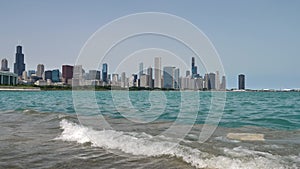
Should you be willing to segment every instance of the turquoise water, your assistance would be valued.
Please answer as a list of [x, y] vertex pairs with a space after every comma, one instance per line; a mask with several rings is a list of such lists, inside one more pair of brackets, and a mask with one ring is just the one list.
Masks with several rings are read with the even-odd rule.
[[[188, 93], [183, 97], [182, 93], [174, 91], [167, 92], [131, 91], [127, 93], [121, 90], [114, 93], [107, 91], [95, 92], [95, 100], [84, 92], [76, 93], [72, 95], [72, 91], [43, 91], [39, 92], [0, 92], [0, 168], [131, 168], [184, 168], [255, 169], [300, 168], [300, 92], [227, 92], [224, 110], [222, 114], [208, 113], [215, 103], [211, 101], [213, 93], [209, 92], [201, 92], [196, 95], [192, 92]], [[213, 133], [203, 142], [199, 139], [205, 128], [205, 124], [208, 117], [216, 119], [215, 123], [207, 123]], [[228, 136], [240, 133], [257, 134], [264, 136], [262, 141], [256, 137], [252, 140], [243, 140]], [[80, 97], [77, 101], [71, 96]], [[105, 127], [107, 122], [111, 128]]]
[[[300, 129], [300, 92], [227, 92], [226, 97], [226, 103], [222, 117], [219, 125], [226, 127], [257, 126], [275, 129], [290, 130]], [[43, 92], [0, 92], [0, 97], [1, 105], [0, 110], [33, 110], [43, 112], [75, 113], [71, 91], [45, 91]], [[167, 98], [166, 107], [164, 111], [157, 120], [176, 120], [180, 107], [180, 92], [164, 92]], [[96, 92], [97, 102], [100, 106], [100, 112], [114, 118], [122, 118], [122, 114], [118, 113], [114, 106], [111, 92], [107, 92]], [[134, 107], [142, 112], [148, 109], [151, 105], [149, 101], [149, 92], [135, 92], [133, 91], [128, 94]], [[210, 92], [201, 92], [199, 97], [200, 103], [196, 124], [203, 124], [211, 105], [211, 96]]]

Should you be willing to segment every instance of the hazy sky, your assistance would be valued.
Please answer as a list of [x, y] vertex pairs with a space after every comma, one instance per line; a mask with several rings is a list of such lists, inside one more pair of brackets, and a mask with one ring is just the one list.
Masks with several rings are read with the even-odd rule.
[[[9, 62], [9, 67], [13, 70], [15, 47], [20, 40], [25, 54], [26, 69], [36, 69], [37, 63], [43, 63], [47, 69], [61, 68], [61, 64], [74, 64], [81, 48], [90, 36], [103, 25], [122, 16], [139, 12], [164, 12], [179, 16], [190, 21], [203, 31], [213, 43], [221, 58], [227, 78], [228, 88], [237, 87], [237, 75], [243, 72], [246, 76], [246, 88], [300, 88], [300, 57], [299, 53], [300, 41], [300, 1], [296, 0], [284, 1], [273, 0], [225, 1], [177, 1], [173, 0], [167, 1], [156, 0], [117, 1], [113, 0], [101, 1], [90, 1], [78, 0], [74, 1], [48, 0], [41, 1], [37, 0], [0, 0], [0, 58], [7, 58]], [[138, 62], [134, 66], [138, 67]]]

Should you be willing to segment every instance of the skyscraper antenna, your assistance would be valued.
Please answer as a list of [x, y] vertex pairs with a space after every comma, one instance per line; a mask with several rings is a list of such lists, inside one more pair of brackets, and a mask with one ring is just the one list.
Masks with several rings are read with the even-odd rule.
[[21, 45], [22, 41], [20, 40], [18, 40], [18, 45]]

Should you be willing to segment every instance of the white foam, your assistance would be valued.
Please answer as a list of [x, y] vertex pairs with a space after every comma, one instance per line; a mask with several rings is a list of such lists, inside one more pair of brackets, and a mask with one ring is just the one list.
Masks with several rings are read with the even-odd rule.
[[[172, 142], [170, 138], [164, 139], [164, 137], [160, 137], [159, 139], [149, 139], [153, 137], [145, 133], [124, 132], [111, 130], [105, 130], [99, 131], [87, 128], [74, 123], [66, 121], [65, 119], [61, 121], [60, 125], [63, 130], [62, 134], [56, 139], [67, 141], [74, 141], [80, 143], [85, 143], [90, 142], [94, 146], [100, 147], [108, 149], [120, 150], [126, 153], [137, 155], [150, 156], [154, 157], [163, 156], [168, 156], [180, 158], [186, 162], [198, 168], [219, 168], [238, 169], [269, 168], [286, 168], [281, 166], [278, 160], [270, 159], [266, 157], [258, 156], [255, 158], [235, 158], [224, 156], [216, 156], [185, 146], [175, 144], [177, 143]], [[244, 153], [246, 152], [234, 150], [237, 153]]]

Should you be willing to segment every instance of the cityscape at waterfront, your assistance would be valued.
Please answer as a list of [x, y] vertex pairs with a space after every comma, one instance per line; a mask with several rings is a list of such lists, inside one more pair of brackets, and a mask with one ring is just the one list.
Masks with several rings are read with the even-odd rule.
[[[191, 70], [186, 70], [186, 74], [184, 76], [180, 76], [180, 70], [174, 66], [162, 66], [162, 57], [154, 57], [154, 67], [149, 66], [145, 70], [143, 62], [139, 63], [139, 69], [137, 74], [132, 74], [128, 77], [124, 71], [120, 75], [115, 73], [111, 74], [109, 72], [109, 63], [102, 63], [102, 71], [98, 70], [91, 70], [85, 71], [82, 67], [82, 65], [62, 65], [62, 73], [59, 69], [49, 70], [45, 70], [45, 64], [38, 64], [36, 70], [30, 70], [26, 71], [24, 59], [24, 55], [22, 52], [22, 46], [18, 45], [16, 49], [14, 68], [14, 77], [18, 77], [18, 84], [42, 86], [52, 85], [57, 86], [62, 86], [66, 85], [75, 86], [108, 86], [125, 88], [136, 87], [140, 88], [159, 89], [192, 90], [217, 90], [226, 91], [226, 79], [225, 75], [220, 75], [218, 70], [215, 72], [205, 73], [203, 78], [198, 72], [195, 62], [195, 57], [191, 57]], [[1, 71], [9, 72], [8, 61], [4, 58], [1, 63]], [[5, 80], [7, 84], [17, 84], [17, 82], [9, 82]], [[245, 84], [243, 87], [239, 88], [245, 90]]]

